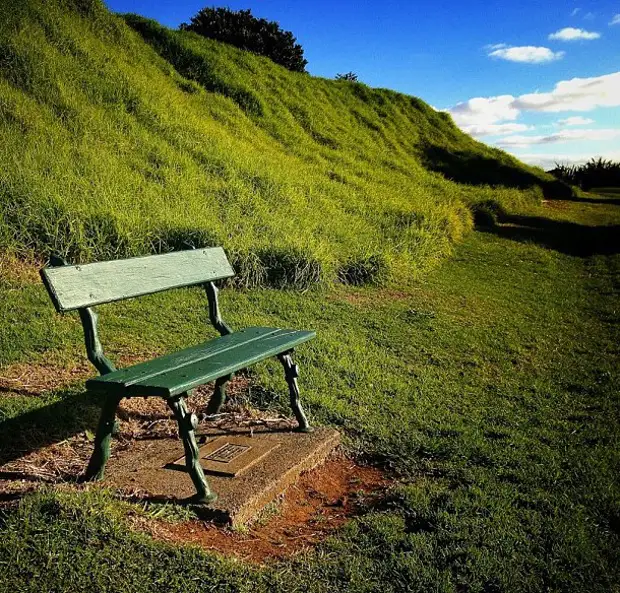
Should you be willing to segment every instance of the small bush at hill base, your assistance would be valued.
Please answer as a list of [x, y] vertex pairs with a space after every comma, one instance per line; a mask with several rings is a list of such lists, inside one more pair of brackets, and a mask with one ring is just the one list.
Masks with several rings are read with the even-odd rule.
[[475, 227], [493, 227], [506, 216], [506, 211], [496, 200], [486, 200], [486, 201], [475, 203], [471, 206], [474, 222]]

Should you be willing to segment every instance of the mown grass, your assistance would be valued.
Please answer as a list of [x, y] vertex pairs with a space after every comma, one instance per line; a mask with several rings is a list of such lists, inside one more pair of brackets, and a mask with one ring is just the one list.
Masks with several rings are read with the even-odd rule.
[[[381, 502], [315, 551], [269, 567], [257, 568], [192, 549], [165, 546], [128, 530], [123, 519], [127, 508], [101, 493], [67, 495], [50, 491], [30, 497], [3, 515], [0, 531], [1, 587], [11, 590], [191, 591], [208, 589], [229, 591], [617, 591], [620, 586], [620, 483], [617, 470], [620, 458], [618, 351], [618, 300], [620, 253], [617, 236], [602, 253], [587, 226], [620, 224], [620, 209], [614, 201], [591, 198], [590, 203], [556, 202], [547, 207], [520, 213], [519, 223], [506, 222], [469, 236], [451, 259], [421, 281], [399, 290], [342, 287], [302, 294], [278, 290], [222, 291], [224, 316], [236, 327], [259, 323], [316, 329], [318, 339], [299, 349], [302, 393], [313, 421], [341, 428], [347, 451], [392, 470], [395, 487]], [[207, 318], [201, 291], [184, 290], [100, 308], [103, 338], [113, 359], [120, 353], [172, 349], [203, 340]], [[2, 286], [0, 361], [3, 366], [19, 360], [43, 361], [51, 355], [70, 364], [83, 359], [80, 329], [75, 316], [57, 317], [41, 286], [13, 281]], [[13, 431], [43, 417], [40, 430], [66, 428], [64, 436], [92, 425], [95, 418], [76, 387], [38, 399], [25, 395], [0, 396], [1, 438], [11, 442]], [[258, 365], [250, 398], [255, 405], [287, 409], [284, 384], [277, 364]], [[558, 244], [553, 234], [560, 223], [567, 236]], [[543, 233], [531, 233], [532, 226], [546, 220]], [[579, 256], [572, 253], [571, 241], [580, 244]]]
[[0, 246], [20, 254], [33, 252], [43, 258], [56, 251], [74, 261], [87, 261], [178, 249], [185, 244], [224, 246], [235, 262], [240, 286], [293, 286], [302, 289], [339, 280], [350, 283], [405, 282], [438, 264], [471, 227], [470, 204], [492, 199], [508, 207], [536, 202], [557, 183], [541, 170], [529, 168], [507, 154], [477, 142], [459, 131], [450, 119], [418, 99], [386, 90], [292, 73], [262, 58], [187, 32], [174, 32], [137, 16], [112, 16], [99, 0], [29, 0], [17, 3], [3, 0], [0, 39]]

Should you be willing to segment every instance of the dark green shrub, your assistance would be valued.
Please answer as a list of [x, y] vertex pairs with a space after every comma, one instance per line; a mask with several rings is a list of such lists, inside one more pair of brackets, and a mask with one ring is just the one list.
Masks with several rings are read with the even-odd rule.
[[578, 186], [586, 192], [594, 187], [616, 187], [620, 186], [620, 162], [614, 162], [610, 160], [592, 158], [591, 160], [582, 165], [565, 165], [556, 163], [555, 168], [548, 172], [561, 181], [572, 185]]
[[182, 23], [181, 29], [195, 32], [205, 37], [233, 45], [241, 49], [265, 56], [288, 69], [297, 72], [305, 72], [305, 67], [307, 63], [303, 55], [303, 48], [299, 45], [291, 32], [282, 30], [277, 22], [271, 21], [253, 16], [250, 9], [245, 10], [233, 11], [228, 8], [206, 8], [201, 10], [191, 19], [190, 23]]
[[338, 80], [353, 82], [357, 82], [358, 80], [358, 75], [351, 71], [348, 72], [343, 74], [339, 73], [336, 74], [335, 79]]
[[193, 248], [211, 247], [218, 246], [222, 244], [221, 240], [213, 233], [205, 229], [195, 228], [171, 228], [169, 229], [161, 229], [156, 232], [151, 242], [151, 252], [156, 253], [165, 253]]
[[338, 272], [338, 278], [341, 283], [357, 286], [368, 284], [380, 284], [387, 276], [389, 272], [389, 266], [382, 255], [370, 255], [352, 259], [341, 266]]
[[310, 253], [303, 250], [292, 248], [270, 248], [257, 253], [264, 267], [266, 275], [266, 285], [275, 288], [299, 289], [305, 290], [323, 281], [323, 268], [320, 261]]
[[476, 203], [471, 206], [471, 210], [474, 218], [474, 223], [476, 227], [493, 227], [504, 219], [506, 215], [505, 209], [497, 202], [493, 200], [487, 200], [485, 201]]

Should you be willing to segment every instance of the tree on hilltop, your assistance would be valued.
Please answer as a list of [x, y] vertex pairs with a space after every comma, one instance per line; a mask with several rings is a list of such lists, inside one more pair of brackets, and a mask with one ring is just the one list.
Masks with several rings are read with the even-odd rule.
[[225, 42], [244, 50], [264, 56], [294, 72], [306, 72], [305, 67], [308, 61], [304, 59], [303, 49], [291, 32], [282, 30], [277, 22], [253, 16], [250, 9], [245, 10], [233, 11], [228, 8], [206, 8], [201, 9], [189, 22], [181, 25], [182, 30], [193, 31], [205, 37], [219, 41]]

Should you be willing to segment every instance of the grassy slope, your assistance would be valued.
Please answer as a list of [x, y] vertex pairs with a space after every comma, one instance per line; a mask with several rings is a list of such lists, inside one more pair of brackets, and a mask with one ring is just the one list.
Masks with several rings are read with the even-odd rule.
[[[489, 233], [470, 234], [453, 257], [423, 281], [398, 292], [371, 288], [342, 288], [304, 294], [276, 290], [223, 291], [225, 317], [238, 327], [255, 322], [316, 328], [319, 338], [299, 351], [303, 397], [315, 422], [327, 422], [343, 428], [347, 448], [393, 468], [401, 479], [389, 497], [320, 550], [261, 571], [195, 551], [164, 547], [125, 529], [119, 504], [99, 496], [48, 494], [27, 498], [19, 509], [8, 514], [0, 528], [0, 588], [44, 591], [63, 590], [140, 591], [198, 591], [208, 587], [237, 591], [617, 591], [619, 586], [620, 502], [619, 463], [618, 296], [620, 261], [617, 243], [598, 243], [609, 223], [620, 224], [620, 207], [611, 200], [609, 205], [586, 202], [530, 211]], [[102, 308], [102, 328], [110, 353], [173, 348], [201, 340], [204, 297], [197, 291], [179, 291], [145, 300]], [[55, 359], [73, 364], [82, 358], [78, 319], [55, 316], [40, 285], [13, 281], [2, 286], [2, 365], [12, 360], [45, 360], [56, 346]], [[30, 440], [42, 435], [31, 427], [36, 419], [42, 432], [60, 439], [95, 422], [91, 407], [83, 402], [79, 385], [38, 398], [14, 395], [0, 398], [2, 438], [14, 444], [15, 431], [28, 426]], [[275, 365], [259, 366], [253, 403], [286, 408], [283, 382]], [[576, 245], [581, 256], [569, 255]]]
[[[90, 260], [179, 248], [185, 242], [224, 245], [235, 261], [240, 283], [306, 286], [339, 278], [355, 282], [400, 279], [427, 269], [446, 255], [472, 224], [468, 205], [493, 198], [507, 206], [534, 202], [555, 184], [540, 170], [529, 168], [499, 150], [488, 148], [459, 131], [447, 115], [438, 113], [418, 99], [389, 91], [291, 73], [269, 61], [189, 33], [173, 32], [137, 17], [112, 16], [97, 0], [30, 0], [18, 3], [1, 0], [0, 37], [0, 245], [22, 252], [32, 250], [44, 256], [55, 249], [75, 260]], [[486, 184], [503, 186], [492, 191]]]

